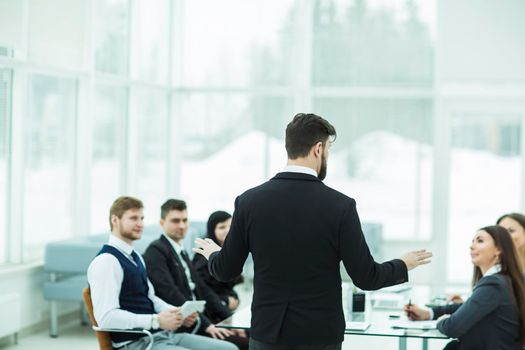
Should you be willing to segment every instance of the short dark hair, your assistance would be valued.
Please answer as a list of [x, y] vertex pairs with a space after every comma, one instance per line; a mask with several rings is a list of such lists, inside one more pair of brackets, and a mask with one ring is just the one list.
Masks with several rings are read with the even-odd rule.
[[175, 210], [182, 211], [187, 210], [187, 206], [185, 201], [176, 199], [168, 199], [161, 207], [161, 219], [165, 219], [168, 214], [171, 210]]
[[325, 143], [329, 137], [333, 137], [332, 143], [335, 139], [336, 135], [336, 130], [328, 121], [317, 115], [313, 114], [298, 113], [287, 126], [286, 130], [285, 145], [289, 159], [296, 159], [299, 157], [306, 157], [314, 145], [319, 142]]
[[112, 204], [109, 215], [109, 220], [111, 232], [113, 228], [113, 225], [110, 218], [114, 215], [121, 219], [123, 215], [127, 210], [132, 209], [142, 209], [143, 205], [142, 201], [136, 198], [127, 196], [121, 196], [116, 199]]

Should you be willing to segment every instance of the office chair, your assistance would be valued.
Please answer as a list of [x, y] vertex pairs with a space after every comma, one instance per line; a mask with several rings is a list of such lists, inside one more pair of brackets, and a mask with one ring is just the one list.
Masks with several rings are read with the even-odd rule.
[[[148, 336], [150, 340], [149, 344], [145, 350], [151, 350], [154, 340], [152, 333], [148, 330], [144, 329], [135, 329], [129, 330], [109, 328], [102, 328], [98, 327], [97, 323], [94, 317], [90, 288], [83, 288], [83, 298], [86, 308], [88, 314], [92, 325], [93, 330], [95, 330], [100, 350], [114, 350], [110, 336], [110, 332], [132, 333], [139, 334], [144, 334]], [[199, 329], [201, 325], [201, 320], [199, 316], [191, 333], [191, 334], [195, 334]]]
[[108, 328], [100, 328], [97, 324], [94, 315], [91, 296], [89, 288], [83, 288], [83, 298], [86, 308], [88, 314], [91, 321], [93, 330], [96, 331], [96, 334], [99, 345], [100, 350], [114, 350], [110, 336], [110, 332], [132, 333], [139, 334], [144, 334], [148, 336], [150, 340], [149, 344], [145, 350], [149, 350], [153, 347], [154, 340], [151, 332], [145, 329], [140, 329], [128, 330]]

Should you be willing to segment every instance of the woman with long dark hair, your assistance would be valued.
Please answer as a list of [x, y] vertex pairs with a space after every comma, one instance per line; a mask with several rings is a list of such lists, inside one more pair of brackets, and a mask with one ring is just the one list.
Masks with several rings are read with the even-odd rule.
[[[208, 269], [208, 260], [199, 254], [195, 254], [193, 261], [195, 267], [201, 277], [219, 297], [228, 308], [233, 311], [236, 310], [239, 305], [239, 299], [238, 295], [233, 288], [235, 285], [243, 282], [243, 277], [240, 276], [232, 281], [226, 282], [220, 282], [211, 276]], [[212, 240], [220, 246], [223, 245], [229, 230], [232, 216], [228, 213], [224, 211], [216, 211], [210, 215], [207, 224], [207, 232], [206, 237]]]
[[[518, 255], [520, 259], [520, 265], [525, 278], [525, 215], [518, 213], [510, 213], [503, 215], [497, 220], [496, 224], [505, 228], [506, 228], [509, 233], [510, 234]], [[460, 304], [464, 302], [462, 298], [459, 294], [454, 294], [449, 297], [449, 301]]]
[[525, 274], [525, 215], [518, 213], [510, 213], [502, 216], [497, 220], [497, 225], [501, 226], [507, 229], [511, 236], [517, 251], [517, 252], [520, 257], [522, 270]]
[[488, 226], [477, 231], [470, 247], [471, 259], [474, 266], [473, 279], [473, 294], [465, 303], [435, 307], [431, 309], [422, 308], [415, 305], [405, 305], [405, 311], [412, 320], [438, 319], [437, 327], [445, 335], [459, 340], [448, 344], [446, 349], [474, 349], [478, 350], [485, 349], [489, 350], [496, 349], [521, 350], [525, 342], [525, 287], [519, 257], [510, 235], [504, 227], [498, 226]]

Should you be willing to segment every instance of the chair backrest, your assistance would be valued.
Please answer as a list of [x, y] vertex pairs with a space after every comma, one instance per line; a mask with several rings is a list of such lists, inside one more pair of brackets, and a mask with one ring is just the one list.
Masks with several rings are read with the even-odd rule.
[[[91, 322], [93, 326], [98, 326], [94, 316], [92, 301], [90, 292], [90, 288], [83, 288], [83, 298], [86, 308], [88, 314]], [[100, 349], [101, 350], [113, 350], [111, 338], [109, 332], [103, 331], [96, 331], [96, 334]]]

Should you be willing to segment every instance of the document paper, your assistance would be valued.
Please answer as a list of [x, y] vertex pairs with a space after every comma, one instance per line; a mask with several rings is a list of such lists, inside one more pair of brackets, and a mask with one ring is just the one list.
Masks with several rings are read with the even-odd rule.
[[187, 301], [182, 305], [180, 310], [182, 315], [183, 320], [184, 319], [190, 315], [195, 312], [203, 312], [206, 301], [202, 300], [197, 300], [195, 301]]

